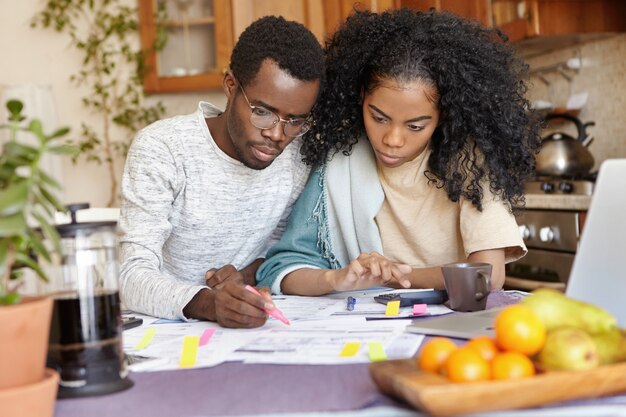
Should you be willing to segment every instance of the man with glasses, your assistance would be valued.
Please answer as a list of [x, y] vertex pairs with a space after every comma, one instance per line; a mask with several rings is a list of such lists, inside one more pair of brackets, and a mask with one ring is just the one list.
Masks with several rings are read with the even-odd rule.
[[317, 98], [323, 72], [323, 51], [313, 34], [302, 25], [276, 17], [264, 17], [251, 24], [241, 35], [231, 54], [231, 69], [224, 74], [223, 88], [228, 100], [224, 112], [205, 102], [200, 102], [197, 112], [156, 122], [139, 132], [129, 152], [122, 182], [121, 235], [121, 298], [125, 307], [145, 314], [172, 319], [196, 319], [216, 321], [224, 327], [258, 327], [267, 321], [266, 311], [274, 307], [269, 295], [259, 296], [245, 289], [244, 284], [255, 285], [254, 275], [266, 252], [280, 238], [292, 207], [305, 185], [309, 172], [299, 152], [304, 135], [313, 124], [309, 114]]

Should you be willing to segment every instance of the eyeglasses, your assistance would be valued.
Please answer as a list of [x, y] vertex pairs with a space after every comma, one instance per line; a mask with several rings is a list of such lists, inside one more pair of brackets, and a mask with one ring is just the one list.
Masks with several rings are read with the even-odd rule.
[[283, 123], [283, 132], [285, 135], [293, 138], [301, 136], [308, 132], [312, 126], [313, 122], [308, 118], [297, 118], [283, 119], [281, 118], [273, 112], [263, 107], [251, 105], [251, 104], [241, 84], [238, 84], [251, 111], [250, 121], [252, 125], [259, 129], [271, 129], [281, 122]]

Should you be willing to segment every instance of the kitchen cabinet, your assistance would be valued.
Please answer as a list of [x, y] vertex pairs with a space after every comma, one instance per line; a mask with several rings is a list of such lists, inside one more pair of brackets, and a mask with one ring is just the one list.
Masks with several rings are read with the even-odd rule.
[[461, 16], [478, 21], [484, 25], [491, 26], [490, 13], [489, 5], [493, 0], [400, 0], [400, 7], [405, 7], [417, 10], [427, 11], [431, 9], [448, 11]]
[[538, 36], [575, 35], [591, 33], [620, 32], [626, 30], [626, 4], [621, 0], [528, 0], [524, 1], [510, 0], [492, 0], [492, 13], [493, 25], [499, 27], [514, 41], [525, 39]]
[[356, 0], [323, 0], [324, 28], [324, 32], [326, 37], [333, 34], [337, 28], [355, 9], [360, 10], [367, 10], [375, 12], [381, 12], [386, 10], [399, 8], [403, 6], [401, 0], [361, 0], [357, 2]]
[[359, 0], [229, 0], [139, 0], [141, 42], [144, 49], [149, 49], [157, 37], [155, 14], [159, 4], [168, 11], [165, 26], [168, 42], [162, 51], [149, 53], [146, 59], [147, 73], [144, 83], [145, 91], [151, 93], [177, 92], [220, 88], [224, 71], [228, 68], [231, 50], [239, 35], [251, 22], [264, 15], [281, 15], [288, 19], [300, 22], [310, 29], [322, 44], [348, 16], [355, 8], [381, 12], [388, 9], [406, 7], [418, 10], [445, 10], [478, 21], [487, 26], [497, 26], [507, 34], [524, 57], [580, 42], [585, 34], [598, 37], [610, 32], [626, 31], [626, 1], [620, 0]]
[[230, 0], [232, 4], [233, 16], [233, 29], [235, 42], [241, 32], [251, 23], [261, 17], [269, 15], [279, 15], [284, 17], [285, 19], [299, 22], [311, 30], [318, 40], [323, 41], [324, 33], [324, 23], [323, 4], [322, 0]]
[[146, 56], [147, 73], [144, 79], [144, 92], [152, 93], [180, 92], [221, 87], [223, 71], [227, 68], [233, 43], [232, 15], [231, 2], [219, 0], [139, 0], [140, 37], [143, 49], [149, 51], [158, 36], [156, 20], [156, 14], [159, 7], [165, 8], [167, 18], [163, 24], [167, 39], [165, 47], [159, 52], [151, 51]]
[[432, 7], [438, 10], [446, 10], [465, 17], [477, 20], [486, 25], [499, 27], [513, 42], [536, 37], [571, 36], [590, 33], [601, 33], [626, 31], [626, 3], [622, 0], [400, 0], [400, 6], [421, 10], [428, 10]]
[[140, 34], [143, 49], [148, 51], [157, 37], [156, 13], [159, 7], [165, 8], [167, 16], [163, 25], [167, 38], [167, 43], [161, 51], [149, 53], [146, 58], [147, 74], [144, 80], [144, 91], [150, 93], [162, 93], [204, 90], [221, 88], [224, 71], [228, 68], [232, 49], [240, 33], [254, 20], [267, 15], [283, 15], [286, 19], [297, 21], [308, 27], [322, 43], [324, 34], [323, 0], [291, 0], [287, 2], [283, 0], [139, 0]]

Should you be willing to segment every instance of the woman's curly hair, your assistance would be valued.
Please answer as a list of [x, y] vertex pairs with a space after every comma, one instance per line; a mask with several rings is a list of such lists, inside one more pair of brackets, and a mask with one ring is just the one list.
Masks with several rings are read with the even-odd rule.
[[350, 153], [353, 145], [365, 134], [362, 111], [362, 92], [372, 91], [384, 81], [393, 80], [400, 83], [420, 81], [437, 89], [436, 104], [440, 113], [440, 122], [429, 143], [432, 152], [428, 161], [427, 177], [445, 190], [451, 201], [457, 202], [462, 196], [482, 211], [483, 184], [489, 183], [490, 190], [514, 210], [524, 205], [523, 189], [525, 181], [534, 175], [534, 155], [540, 146], [539, 121], [529, 111], [529, 102], [525, 99], [527, 67], [516, 55], [501, 32], [444, 12], [423, 12], [401, 9], [379, 14], [355, 11], [327, 43], [325, 48], [326, 68], [326, 84], [313, 111], [316, 124], [303, 142], [302, 153], [307, 164], [319, 164], [337, 152]]

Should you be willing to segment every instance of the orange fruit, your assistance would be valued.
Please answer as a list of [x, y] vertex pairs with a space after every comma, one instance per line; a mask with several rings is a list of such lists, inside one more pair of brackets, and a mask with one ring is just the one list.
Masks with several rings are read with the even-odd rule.
[[465, 347], [461, 347], [450, 354], [442, 369], [450, 381], [457, 382], [467, 382], [482, 381], [490, 379], [491, 370], [489, 362], [480, 355], [482, 354], [471, 348]]
[[418, 366], [423, 370], [436, 373], [439, 371], [451, 352], [457, 349], [456, 344], [449, 339], [438, 337], [439, 338], [434, 338], [429, 341], [422, 347], [418, 360]]
[[504, 352], [496, 355], [491, 362], [492, 378], [498, 380], [513, 379], [517, 379], [531, 376], [535, 374], [535, 368], [533, 362], [525, 355], [518, 352]]
[[536, 313], [529, 308], [523, 305], [514, 305], [505, 308], [496, 316], [495, 323], [496, 342], [501, 349], [508, 351], [515, 351], [529, 356], [534, 354], [540, 350], [545, 342], [546, 338], [546, 329], [545, 325]]
[[469, 340], [466, 346], [475, 350], [480, 353], [482, 357], [490, 362], [499, 351], [496, 343], [494, 339], [487, 336], [480, 336]]

